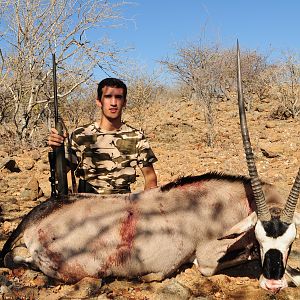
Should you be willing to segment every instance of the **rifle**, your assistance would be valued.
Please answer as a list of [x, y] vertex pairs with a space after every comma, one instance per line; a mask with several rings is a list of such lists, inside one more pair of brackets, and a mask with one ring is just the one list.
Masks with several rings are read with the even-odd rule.
[[[64, 143], [60, 146], [55, 148], [54, 152], [49, 152], [48, 154], [50, 166], [50, 171], [51, 175], [49, 179], [51, 183], [51, 196], [56, 197], [62, 195], [67, 195], [68, 193], [67, 171], [66, 167], [65, 152]], [[59, 118], [58, 109], [57, 83], [56, 72], [56, 65], [55, 54], [52, 54], [53, 70], [53, 79], [54, 101], [54, 107], [55, 127], [58, 132], [58, 134], [63, 135], [63, 129], [64, 127], [61, 118]]]

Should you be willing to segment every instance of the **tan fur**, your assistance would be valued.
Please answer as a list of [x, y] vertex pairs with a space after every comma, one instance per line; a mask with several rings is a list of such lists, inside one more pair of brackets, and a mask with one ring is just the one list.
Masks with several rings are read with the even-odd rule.
[[[24, 240], [35, 264], [47, 275], [67, 282], [75, 282], [86, 276], [98, 277], [115, 276], [133, 277], [151, 274], [152, 278], [163, 278], [173, 273], [183, 264], [191, 261], [196, 254], [200, 270], [205, 274], [212, 274], [220, 268], [218, 261], [227, 252], [228, 248], [237, 243], [238, 247], [247, 247], [247, 245], [239, 245], [240, 236], [234, 239], [217, 240], [227, 231], [250, 214], [255, 208], [249, 186], [239, 180], [231, 182], [224, 179], [202, 181], [198, 184], [192, 184], [177, 187], [162, 193], [159, 188], [141, 193], [122, 196], [108, 196], [86, 195], [83, 200], [78, 201], [65, 205], [35, 222], [28, 222], [24, 231]], [[265, 186], [267, 195], [272, 195], [272, 202], [281, 202], [273, 187]], [[75, 194], [71, 199], [77, 199]], [[250, 240], [245, 243], [254, 243]]]

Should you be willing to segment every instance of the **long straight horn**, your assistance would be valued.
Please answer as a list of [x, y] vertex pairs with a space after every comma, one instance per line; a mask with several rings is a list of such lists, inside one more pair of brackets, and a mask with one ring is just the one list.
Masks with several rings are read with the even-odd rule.
[[280, 217], [281, 221], [291, 224], [293, 219], [294, 214], [296, 207], [300, 192], [300, 168], [299, 170], [295, 180], [292, 188], [288, 198], [285, 206]]
[[245, 110], [243, 96], [241, 74], [239, 44], [237, 40], [237, 77], [238, 95], [238, 99], [240, 120], [240, 124], [243, 141], [246, 158], [248, 169], [249, 174], [251, 179], [251, 184], [255, 201], [256, 202], [258, 219], [262, 221], [267, 221], [271, 219], [271, 215], [267, 206], [265, 198], [263, 192], [260, 180], [259, 179], [257, 169], [255, 163], [254, 156], [251, 145], [250, 140], [247, 124]]

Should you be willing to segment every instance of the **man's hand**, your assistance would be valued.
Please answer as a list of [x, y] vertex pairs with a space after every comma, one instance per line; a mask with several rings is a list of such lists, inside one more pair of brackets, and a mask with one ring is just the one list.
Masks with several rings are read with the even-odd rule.
[[50, 134], [48, 138], [48, 145], [53, 149], [62, 145], [64, 141], [67, 136], [65, 132], [63, 136], [62, 136], [58, 134], [58, 132], [55, 128], [51, 128], [51, 130]]

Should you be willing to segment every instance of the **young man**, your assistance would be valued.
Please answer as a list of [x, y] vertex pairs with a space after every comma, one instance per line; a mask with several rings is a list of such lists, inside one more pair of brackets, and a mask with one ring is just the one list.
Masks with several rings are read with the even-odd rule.
[[[100, 82], [98, 86], [96, 104], [101, 109], [102, 113], [100, 120], [78, 128], [71, 134], [72, 152], [71, 162], [75, 161], [76, 175], [79, 179], [78, 192], [87, 192], [103, 194], [120, 193], [130, 193], [130, 184], [136, 181], [136, 166], [140, 166], [144, 179], [144, 189], [152, 188], [157, 186], [157, 178], [152, 164], [157, 160], [143, 133], [122, 122], [122, 111], [126, 104], [127, 87], [121, 80], [114, 78], [106, 78]], [[56, 129], [52, 128], [48, 141], [48, 144], [53, 148], [60, 145], [64, 141], [65, 137], [58, 135]]]

